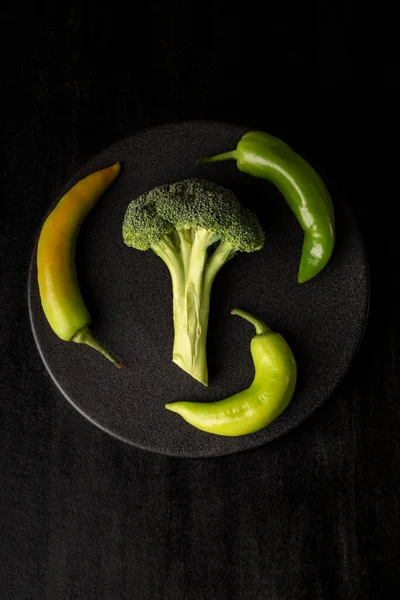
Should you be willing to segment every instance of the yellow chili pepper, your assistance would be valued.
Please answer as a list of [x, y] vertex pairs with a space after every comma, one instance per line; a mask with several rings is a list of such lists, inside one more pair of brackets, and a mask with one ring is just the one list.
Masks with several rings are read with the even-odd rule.
[[99, 199], [107, 190], [119, 174], [122, 165], [118, 162], [111, 166], [93, 173], [78, 182], [63, 196], [44, 222], [39, 238], [37, 254], [38, 284], [43, 311], [54, 333], [63, 340], [86, 344], [97, 350], [117, 366], [122, 366], [93, 337], [89, 329], [91, 318], [80, 291], [75, 264], [75, 252], [78, 233], [85, 218]]

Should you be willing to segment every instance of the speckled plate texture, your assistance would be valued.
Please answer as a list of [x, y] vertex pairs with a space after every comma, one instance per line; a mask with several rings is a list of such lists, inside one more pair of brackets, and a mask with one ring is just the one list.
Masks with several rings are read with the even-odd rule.
[[[239, 172], [234, 161], [196, 166], [195, 161], [200, 157], [234, 149], [247, 127], [220, 122], [184, 122], [163, 125], [143, 130], [113, 145], [88, 161], [60, 193], [57, 199], [79, 179], [118, 160], [123, 166], [120, 176], [87, 218], [78, 237], [76, 260], [81, 290], [92, 316], [92, 332], [124, 365], [119, 371], [98, 353], [87, 347], [59, 340], [50, 329], [41, 310], [36, 271], [36, 247], [33, 252], [28, 285], [29, 308], [33, 333], [44, 364], [58, 390], [91, 422], [114, 436], [143, 449], [177, 457], [206, 457], [230, 454], [260, 446], [287, 433], [306, 419], [328, 398], [347, 372], [360, 346], [368, 314], [369, 284], [366, 255], [357, 225], [348, 206], [330, 181], [325, 180], [332, 193], [336, 213], [337, 243], [331, 262], [315, 279], [300, 285], [296, 280], [304, 234], [283, 198], [272, 185]], [[121, 229], [124, 214], [130, 200], [155, 186], [189, 177], [204, 177], [234, 190], [243, 204], [258, 214], [266, 234], [265, 248], [260, 252], [236, 255], [217, 275], [212, 292], [208, 342], [209, 388], [195, 381], [171, 361], [173, 336], [171, 281], [166, 265], [153, 253], [134, 250], [123, 245]], [[291, 346], [298, 364], [298, 383], [292, 402], [283, 414], [265, 429], [250, 435], [233, 438], [216, 436], [196, 430], [177, 415], [165, 410], [164, 403], [180, 400], [209, 401], [221, 399], [246, 388], [252, 381], [253, 371], [249, 345], [255, 330], [250, 324], [229, 313], [236, 306], [254, 314], [283, 335]]]

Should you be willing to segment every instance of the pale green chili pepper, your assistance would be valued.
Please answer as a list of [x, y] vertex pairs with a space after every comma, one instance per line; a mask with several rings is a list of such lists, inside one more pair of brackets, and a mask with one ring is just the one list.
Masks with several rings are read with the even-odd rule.
[[252, 383], [249, 388], [223, 400], [209, 403], [205, 402], [188, 402], [184, 401], [166, 404], [166, 408], [181, 415], [186, 421], [198, 429], [214, 434], [225, 436], [239, 436], [249, 434], [265, 427], [277, 418], [285, 409], [291, 401], [296, 386], [297, 370], [295, 359], [289, 346], [282, 336], [268, 328], [266, 324], [241, 309], [234, 309], [232, 313], [240, 316], [255, 325], [256, 333], [251, 342], [251, 350], [255, 371], [255, 375]]

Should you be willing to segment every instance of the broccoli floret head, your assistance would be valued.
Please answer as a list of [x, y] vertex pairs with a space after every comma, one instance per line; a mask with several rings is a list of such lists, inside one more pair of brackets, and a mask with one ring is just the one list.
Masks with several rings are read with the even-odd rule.
[[125, 214], [123, 224], [123, 238], [126, 245], [141, 250], [148, 250], [150, 247], [172, 231], [174, 227], [172, 223], [168, 222], [158, 215], [156, 204], [154, 201], [152, 191], [146, 193], [131, 202], [128, 207]]
[[264, 243], [264, 233], [256, 215], [241, 206], [235, 194], [230, 190], [210, 181], [194, 178], [163, 185], [155, 188], [133, 200], [128, 206], [123, 223], [123, 237], [126, 245], [145, 251], [174, 229], [183, 229], [202, 228], [214, 234], [213, 241], [222, 240], [230, 243], [235, 250], [249, 252], [261, 249]]

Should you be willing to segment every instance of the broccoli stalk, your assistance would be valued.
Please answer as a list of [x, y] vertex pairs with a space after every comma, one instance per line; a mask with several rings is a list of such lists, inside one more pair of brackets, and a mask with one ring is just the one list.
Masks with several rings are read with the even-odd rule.
[[173, 361], [199, 381], [207, 386], [208, 380], [206, 346], [211, 290], [215, 276], [222, 267], [235, 253], [235, 249], [227, 242], [221, 242], [209, 258], [208, 251], [211, 245], [216, 242], [216, 235], [201, 228], [197, 229], [193, 227], [189, 229], [180, 229], [168, 235], [168, 241], [164, 239], [152, 245], [153, 251], [166, 263], [171, 275], [173, 291], [173, 310], [174, 332]]
[[203, 384], [208, 386], [208, 378], [206, 344], [212, 284], [217, 273], [228, 260], [238, 251], [250, 252], [262, 248], [264, 241], [264, 234], [256, 216], [241, 207], [234, 193], [207, 180], [191, 179], [156, 188], [134, 200], [130, 203], [125, 214], [123, 226], [123, 237], [126, 245], [142, 250], [152, 249], [167, 265], [172, 279], [174, 333], [173, 362]]

